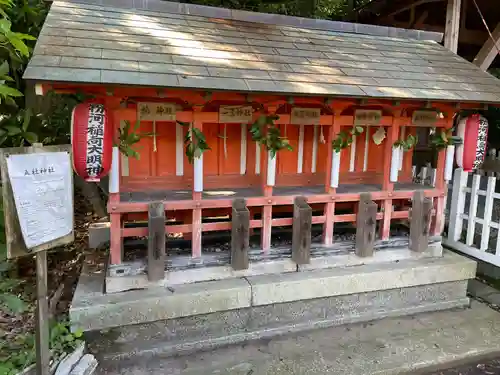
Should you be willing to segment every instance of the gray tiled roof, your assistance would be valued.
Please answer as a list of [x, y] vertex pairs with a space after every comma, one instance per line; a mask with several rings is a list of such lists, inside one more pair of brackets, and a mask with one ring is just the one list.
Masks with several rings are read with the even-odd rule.
[[381, 98], [493, 102], [500, 102], [500, 81], [431, 40], [425, 38], [436, 39], [436, 34], [406, 30], [247, 12], [151, 0], [71, 0], [54, 2], [44, 25], [24, 78], [39, 81], [140, 85], [170, 88], [191, 88], [213, 90], [247, 91], [296, 95], [302, 94]]

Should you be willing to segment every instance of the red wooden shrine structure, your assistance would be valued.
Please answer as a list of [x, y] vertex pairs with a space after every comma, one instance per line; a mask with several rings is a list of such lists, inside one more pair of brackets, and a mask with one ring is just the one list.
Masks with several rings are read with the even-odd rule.
[[[360, 194], [368, 191], [378, 207], [376, 216], [381, 239], [389, 239], [391, 223], [409, 217], [410, 200], [420, 185], [412, 184], [412, 152], [404, 152], [396, 182], [391, 176], [393, 146], [397, 141], [417, 132], [418, 127], [445, 129], [452, 128], [455, 114], [460, 110], [483, 108], [486, 103], [499, 103], [500, 99], [494, 92], [500, 88], [497, 80], [433, 42], [398, 38], [394, 29], [381, 37], [375, 28], [351, 34], [339, 32], [339, 24], [298, 19], [287, 17], [221, 11], [216, 18], [213, 8], [191, 6], [164, 2], [154, 2], [156, 9], [130, 9], [125, 6], [55, 1], [24, 78], [35, 81], [39, 95], [54, 90], [60, 93], [84, 92], [105, 104], [116, 139], [126, 120], [133, 124], [140, 119], [140, 133], [152, 133], [138, 142], [139, 159], [114, 153], [110, 176], [109, 214], [111, 225], [111, 264], [121, 264], [123, 238], [148, 236], [148, 227], [129, 227], [127, 223], [146, 220], [149, 202], [162, 201], [166, 214], [166, 233], [180, 233], [192, 240], [192, 258], [202, 256], [202, 236], [208, 232], [231, 230], [231, 209], [234, 198], [244, 198], [251, 214], [250, 229], [260, 229], [262, 252], [270, 252], [272, 227], [292, 226], [293, 218], [275, 214], [291, 211], [295, 196], [304, 196], [313, 210], [312, 224], [323, 224], [323, 244], [332, 246], [334, 227], [337, 223], [355, 223]], [[250, 126], [259, 116], [276, 114], [281, 134], [289, 139], [294, 151], [280, 150], [274, 163], [265, 147], [252, 141]], [[443, 228], [446, 189], [444, 172], [446, 152], [439, 151], [435, 186], [425, 186], [425, 196], [433, 198], [432, 234], [439, 235]], [[350, 131], [354, 125], [364, 128], [350, 146], [341, 151], [338, 185], [332, 177], [334, 151], [331, 145], [341, 131]], [[202, 131], [210, 148], [191, 164], [185, 154], [184, 139], [191, 126]], [[376, 132], [385, 134], [385, 139], [374, 142]], [[434, 112], [434, 119], [424, 119], [427, 112]]]

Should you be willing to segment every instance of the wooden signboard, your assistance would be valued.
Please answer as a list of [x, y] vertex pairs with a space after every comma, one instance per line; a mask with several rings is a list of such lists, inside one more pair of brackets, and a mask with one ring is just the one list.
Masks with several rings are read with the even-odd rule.
[[[0, 162], [2, 181], [3, 204], [7, 244], [7, 254], [9, 259], [31, 254], [73, 242], [74, 238], [73, 229], [73, 174], [70, 154], [71, 146], [66, 145], [60, 146], [8, 148], [0, 149]], [[69, 211], [71, 215], [69, 222], [67, 216]], [[16, 194], [12, 193], [15, 186]], [[34, 154], [41, 154], [40, 158]]]
[[3, 204], [7, 245], [7, 253], [9, 258], [32, 254], [36, 254], [37, 296], [36, 321], [36, 374], [41, 375], [48, 375], [50, 362], [49, 340], [49, 319], [47, 287], [47, 250], [70, 243], [74, 241], [73, 178], [73, 172], [69, 145], [44, 147], [40, 144], [34, 144], [33, 147], [25, 147], [0, 149], [0, 162], [2, 181]]
[[291, 124], [296, 125], [319, 125], [321, 117], [321, 108], [307, 108], [293, 107], [291, 113]]
[[221, 105], [219, 108], [219, 123], [232, 123], [247, 124], [252, 122], [253, 118], [253, 110], [252, 106], [246, 106], [236, 105], [232, 106], [228, 105]]
[[415, 110], [412, 115], [412, 124], [416, 126], [425, 127], [431, 127], [435, 126], [435, 124], [438, 118], [438, 113], [434, 110]]
[[379, 110], [356, 109], [354, 117], [354, 125], [364, 126], [379, 125], [381, 121], [382, 117], [382, 112], [383, 111]]
[[138, 119], [142, 121], [176, 121], [176, 111], [177, 105], [173, 103], [147, 102], [139, 102], [137, 106]]

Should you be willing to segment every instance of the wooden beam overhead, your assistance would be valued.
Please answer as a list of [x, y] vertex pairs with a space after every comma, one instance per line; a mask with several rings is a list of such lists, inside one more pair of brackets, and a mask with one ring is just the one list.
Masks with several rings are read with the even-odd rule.
[[490, 67], [498, 53], [500, 46], [500, 22], [492, 33], [493, 41], [489, 36], [486, 40], [481, 49], [472, 62], [486, 72], [489, 67]]
[[429, 14], [430, 13], [426, 10], [422, 12], [416, 20], [415, 23], [410, 26], [410, 28], [420, 29], [426, 20], [427, 20]]
[[[382, 17], [392, 17], [396, 15], [405, 11], [410, 10], [419, 6], [423, 4], [447, 1], [445, 0], [418, 0], [420, 1], [415, 1], [410, 4], [409, 5], [398, 8], [393, 8], [390, 12], [389, 10], [385, 16]], [[401, 4], [397, 4], [398, 7]]]
[[460, 18], [461, 0], [448, 0], [446, 15], [445, 33], [444, 40], [444, 46], [456, 54], [458, 50], [458, 45], [460, 26]]

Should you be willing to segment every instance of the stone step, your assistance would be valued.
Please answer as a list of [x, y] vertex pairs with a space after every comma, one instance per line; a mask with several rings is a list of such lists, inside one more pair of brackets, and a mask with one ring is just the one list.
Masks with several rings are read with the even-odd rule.
[[86, 295], [81, 288], [75, 294], [75, 300], [70, 312], [73, 325], [94, 333], [89, 333], [90, 346], [96, 353], [100, 360], [125, 358], [143, 355], [176, 355], [217, 348], [222, 346], [338, 325], [468, 306], [469, 300], [466, 296], [467, 280], [475, 276], [475, 261], [447, 252], [442, 258], [410, 259], [405, 261], [308, 271], [279, 275], [269, 275], [178, 286], [174, 289], [162, 289], [134, 291], [105, 295], [89, 290], [91, 283], [87, 283]]
[[500, 346], [500, 314], [480, 303], [473, 301], [470, 308], [418, 314], [413, 316], [383, 319], [374, 322], [351, 324], [299, 334], [256, 341], [243, 345], [235, 345], [206, 352], [200, 352], [183, 356], [165, 358], [161, 356], [140, 357], [124, 360], [108, 360], [101, 363], [100, 375], [158, 375], [171, 374], [194, 375], [324, 375], [394, 375], [417, 371], [442, 369], [453, 366], [457, 362], [498, 354]]

